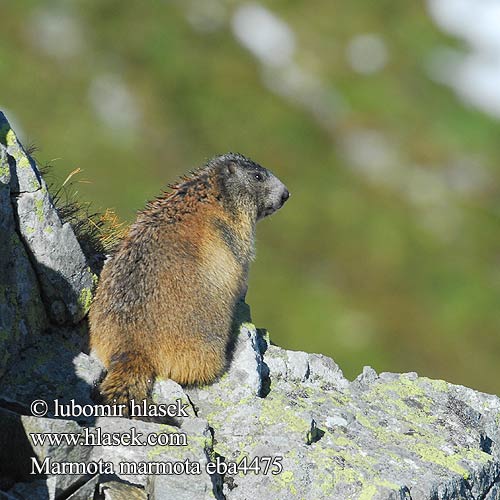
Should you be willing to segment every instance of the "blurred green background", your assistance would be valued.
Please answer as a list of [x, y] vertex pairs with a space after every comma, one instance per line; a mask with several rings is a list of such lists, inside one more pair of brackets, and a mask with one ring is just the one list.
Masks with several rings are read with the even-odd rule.
[[430, 3], [386, 1], [275, 0], [258, 4], [231, 0], [139, 1], [97, 0], [25, 1], [1, 2], [0, 59], [0, 104], [26, 144], [36, 143], [38, 163], [53, 165], [52, 173], [61, 183], [74, 168], [84, 169], [76, 186], [81, 200], [89, 200], [96, 211], [114, 207], [123, 220], [132, 221], [136, 210], [178, 176], [218, 152], [241, 151], [276, 173], [287, 185], [293, 196], [282, 211], [258, 224], [257, 258], [251, 270], [248, 299], [256, 325], [269, 328], [273, 341], [283, 347], [327, 354], [353, 379], [367, 364], [379, 371], [411, 371], [500, 394], [500, 317], [498, 306], [500, 296], [499, 191], [500, 130], [494, 95], [476, 91], [464, 75], [468, 59], [477, 48], [472, 40], [441, 31]]

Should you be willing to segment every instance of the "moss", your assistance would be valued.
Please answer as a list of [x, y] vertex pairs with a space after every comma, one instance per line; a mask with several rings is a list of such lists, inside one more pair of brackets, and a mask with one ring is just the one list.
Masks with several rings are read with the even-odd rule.
[[31, 164], [28, 157], [21, 147], [13, 130], [9, 129], [5, 135], [6, 146], [9, 148], [12, 155], [16, 160], [17, 166], [20, 168], [31, 168]]
[[363, 413], [359, 413], [355, 415], [356, 420], [364, 427], [372, 431], [377, 440], [384, 443], [388, 442], [392, 440], [392, 433], [383, 427], [381, 427], [378, 423], [373, 423], [367, 416], [362, 414]]
[[43, 203], [43, 198], [39, 198], [35, 200], [35, 212], [37, 217], [40, 222], [43, 222], [44, 218]]
[[245, 449], [244, 451], [245, 446], [243, 445], [242, 447], [242, 443], [238, 443], [240, 444], [240, 452], [238, 456], [235, 461], [235, 462], [239, 464], [244, 458], [250, 459], [248, 452]]
[[17, 166], [20, 168], [31, 168], [31, 164], [28, 157], [24, 154], [22, 154], [17, 160]]
[[[258, 445], [253, 434], [249, 434], [243, 437], [238, 442], [235, 449], [233, 443], [230, 447], [224, 440], [216, 440], [214, 446], [214, 450], [220, 455], [226, 457], [230, 457], [234, 461], [238, 463], [242, 460], [245, 456], [250, 458], [252, 454], [248, 451], [254, 449]], [[211, 423], [212, 428], [214, 428]]]
[[297, 490], [294, 484], [295, 479], [292, 471], [283, 471], [283, 473], [272, 476], [278, 484], [281, 490], [288, 490], [293, 495], [297, 495]]
[[[8, 129], [5, 134], [5, 145], [8, 147], [17, 145], [17, 140], [16, 136], [14, 132], [10, 127], [6, 126]], [[5, 127], [1, 130], [5, 131]]]
[[89, 288], [83, 288], [81, 292], [80, 293], [78, 303], [82, 311], [86, 314], [90, 308], [92, 301], [93, 297], [92, 290]]
[[433, 399], [428, 396], [423, 388], [419, 385], [418, 381], [411, 380], [408, 376], [403, 374], [398, 379], [388, 382], [380, 382], [372, 385], [370, 389], [364, 396], [365, 400], [371, 402], [375, 401], [389, 408], [399, 417], [403, 418], [413, 425], [433, 424], [437, 418], [432, 413]]
[[422, 379], [425, 380], [429, 382], [433, 388], [439, 391], [440, 392], [449, 392], [449, 383], [443, 380], [439, 380], [427, 379]]
[[469, 450], [469, 449], [464, 451], [462, 455], [464, 459], [471, 461], [478, 462], [485, 464], [492, 461], [493, 457], [489, 454], [478, 449], [473, 449]]
[[399, 491], [400, 487], [398, 484], [385, 480], [378, 480], [378, 479], [374, 481], [376, 485], [395, 490], [395, 491]]
[[262, 401], [262, 409], [259, 421], [265, 426], [279, 423], [283, 424], [288, 431], [300, 433], [307, 439], [307, 435], [311, 430], [311, 419], [303, 417], [297, 414], [297, 410], [302, 408], [305, 410], [310, 404], [309, 400], [305, 405], [300, 397], [296, 399], [297, 406], [293, 410], [289, 407], [289, 403], [283, 395], [279, 394], [271, 394]]
[[[334, 478], [333, 485], [344, 483], [348, 484], [357, 483], [361, 482], [361, 473], [351, 468], [342, 469], [338, 468], [334, 474]], [[326, 494], [329, 491], [328, 487], [326, 490], [323, 485], [323, 490]]]
[[334, 440], [335, 444], [340, 447], [357, 446], [353, 441], [348, 439], [344, 436], [337, 436], [339, 437], [335, 437]]
[[[0, 165], [0, 177], [5, 177], [7, 178], [11, 175], [10, 174], [10, 170], [9, 166], [7, 162], [6, 162]], [[8, 179], [7, 179], [7, 183], [8, 181]]]
[[360, 494], [358, 498], [358, 500], [370, 500], [374, 497], [377, 492], [377, 487], [373, 485], [369, 485], [365, 487], [364, 487]]
[[325, 497], [330, 497], [333, 489], [336, 485], [343, 484], [349, 484], [364, 485], [367, 476], [373, 479], [377, 476], [373, 466], [378, 462], [375, 458], [364, 455], [363, 451], [349, 448], [339, 450], [322, 448], [313, 454], [311, 458], [318, 466], [318, 470], [321, 470], [318, 475], [318, 480]]
[[40, 184], [36, 177], [34, 175], [30, 180], [30, 185], [32, 190], [35, 191], [39, 189], [40, 188]]
[[460, 475], [465, 479], [469, 479], [469, 473], [460, 463], [464, 458], [464, 456], [458, 453], [447, 455], [442, 451], [434, 447], [427, 446], [421, 443], [416, 443], [412, 448], [423, 460], [434, 463], [443, 467]]

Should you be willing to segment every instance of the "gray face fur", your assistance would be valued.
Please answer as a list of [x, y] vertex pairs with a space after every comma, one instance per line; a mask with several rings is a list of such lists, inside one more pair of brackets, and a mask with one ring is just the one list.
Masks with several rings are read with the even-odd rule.
[[214, 164], [220, 171], [225, 190], [238, 208], [245, 210], [255, 210], [257, 221], [273, 213], [283, 206], [290, 195], [285, 185], [268, 170], [240, 154], [230, 153], [214, 158], [210, 163]]

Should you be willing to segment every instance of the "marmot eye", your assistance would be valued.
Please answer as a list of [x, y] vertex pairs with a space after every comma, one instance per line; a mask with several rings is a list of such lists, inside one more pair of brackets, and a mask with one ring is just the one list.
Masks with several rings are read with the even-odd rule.
[[262, 181], [264, 180], [263, 175], [259, 173], [255, 173], [254, 176], [254, 178], [258, 181]]

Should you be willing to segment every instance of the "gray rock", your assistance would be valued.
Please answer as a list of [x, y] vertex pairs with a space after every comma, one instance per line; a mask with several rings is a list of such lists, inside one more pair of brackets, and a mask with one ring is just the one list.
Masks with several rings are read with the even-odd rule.
[[67, 497], [67, 500], [94, 500], [97, 486], [98, 486], [99, 476], [96, 475], [90, 480], [86, 482], [79, 488], [73, 493]]
[[213, 454], [213, 438], [207, 422], [202, 419], [189, 419], [183, 426], [181, 431], [186, 433], [188, 440], [188, 445], [182, 448], [164, 447], [157, 447], [154, 452], [156, 461], [165, 462], [183, 462], [187, 460], [191, 464], [199, 464], [200, 474], [191, 467], [185, 467], [186, 471], [194, 471], [180, 474], [158, 475], [150, 476], [148, 487], [152, 500], [168, 500], [174, 498], [180, 500], [200, 499], [201, 500], [219, 498], [222, 490], [221, 476], [215, 474], [211, 477], [206, 471], [206, 467]]
[[[142, 442], [153, 437], [155, 444], [140, 446], [98, 446], [93, 448], [91, 460], [98, 461], [113, 462], [116, 476], [122, 480], [146, 488], [152, 499], [182, 498], [213, 498], [213, 488], [212, 479], [204, 469], [213, 450], [213, 441], [207, 422], [200, 419], [191, 419], [187, 425], [181, 429], [174, 427], [136, 420], [130, 420], [119, 418], [102, 418], [96, 423], [102, 432], [129, 433], [134, 429], [137, 436]], [[172, 435], [176, 435], [178, 440], [172, 442]], [[160, 435], [168, 439], [162, 441]], [[182, 436], [186, 436], [185, 443]]]
[[100, 485], [100, 492], [104, 499], [105, 500], [148, 500], [148, 496], [145, 490], [128, 484], [116, 481], [109, 481]]
[[86, 383], [88, 387], [94, 387], [97, 383], [103, 373], [104, 367], [100, 360], [95, 355], [88, 355], [80, 351], [72, 360], [76, 376], [82, 381]]
[[51, 500], [55, 500], [56, 496], [55, 490], [56, 486], [56, 477], [52, 477], [45, 480], [38, 480], [31, 482], [16, 484], [6, 495], [6, 500], [31, 500], [36, 499]]
[[[283, 467], [281, 474], [266, 473], [225, 474], [225, 499], [264, 498], [382, 498], [408, 498], [417, 499], [482, 498], [486, 491], [494, 492], [500, 476], [499, 443], [500, 399], [461, 387], [420, 377], [415, 374], [377, 374], [368, 366], [356, 381], [349, 383], [333, 361], [323, 356], [294, 353], [271, 346], [265, 351], [256, 352], [253, 368], [248, 365], [249, 353], [241, 360], [237, 355], [228, 373], [217, 384], [194, 391], [186, 391], [199, 407], [199, 416], [207, 419], [214, 430], [215, 452], [231, 463], [248, 456], [248, 465], [266, 466], [259, 457], [278, 457]], [[249, 372], [258, 372], [261, 363], [269, 367], [270, 391], [264, 399], [249, 391], [241, 395], [236, 376], [241, 362]], [[243, 335], [239, 339], [248, 346], [238, 346], [239, 353], [265, 344], [265, 337], [256, 342]]]
[[74, 325], [83, 319], [90, 305], [95, 279], [87, 263], [78, 241], [70, 225], [62, 223], [34, 160], [26, 153], [4, 115], [0, 111], [0, 141], [2, 145], [3, 157], [0, 172], [6, 178], [8, 166], [10, 173], [10, 191], [12, 200], [16, 207], [16, 214], [19, 234], [29, 251], [29, 255], [41, 284], [45, 300], [49, 304], [48, 312], [52, 320], [59, 324], [69, 323]]
[[[21, 419], [23, 424], [24, 429], [33, 449], [33, 455], [43, 467], [44, 462], [48, 464], [69, 462], [72, 463], [86, 463], [90, 460], [91, 452], [91, 447], [69, 444], [63, 440], [59, 444], [55, 445], [47, 441], [42, 445], [35, 445], [33, 440], [29, 437], [31, 433], [47, 433], [60, 435], [63, 433], [69, 433], [80, 434], [83, 430], [76, 422], [65, 420], [23, 416]], [[64, 492], [77, 483], [85, 479], [88, 474], [77, 473], [75, 474], [54, 472], [46, 475], [55, 478], [55, 494], [57, 496]]]
[[33, 400], [41, 399], [50, 402], [56, 399], [65, 404], [73, 399], [80, 404], [92, 404], [93, 381], [100, 376], [101, 366], [98, 361], [81, 352], [87, 332], [85, 326], [80, 325], [71, 329], [58, 329], [51, 326], [47, 329], [46, 334], [33, 341], [29, 347], [24, 348], [22, 355], [17, 358], [15, 366], [3, 376], [0, 386], [0, 399], [15, 403], [25, 408], [24, 412], [29, 414], [29, 406]]
[[484, 500], [498, 500], [500, 497], [500, 481], [499, 479], [487, 492], [485, 497], [484, 495]]
[[12, 207], [10, 185], [11, 178], [8, 153], [3, 143], [5, 139], [6, 129], [0, 119], [0, 376], [4, 373], [20, 351], [42, 332], [47, 324], [44, 306], [41, 297], [36, 276], [22, 242], [16, 230], [16, 217]]

